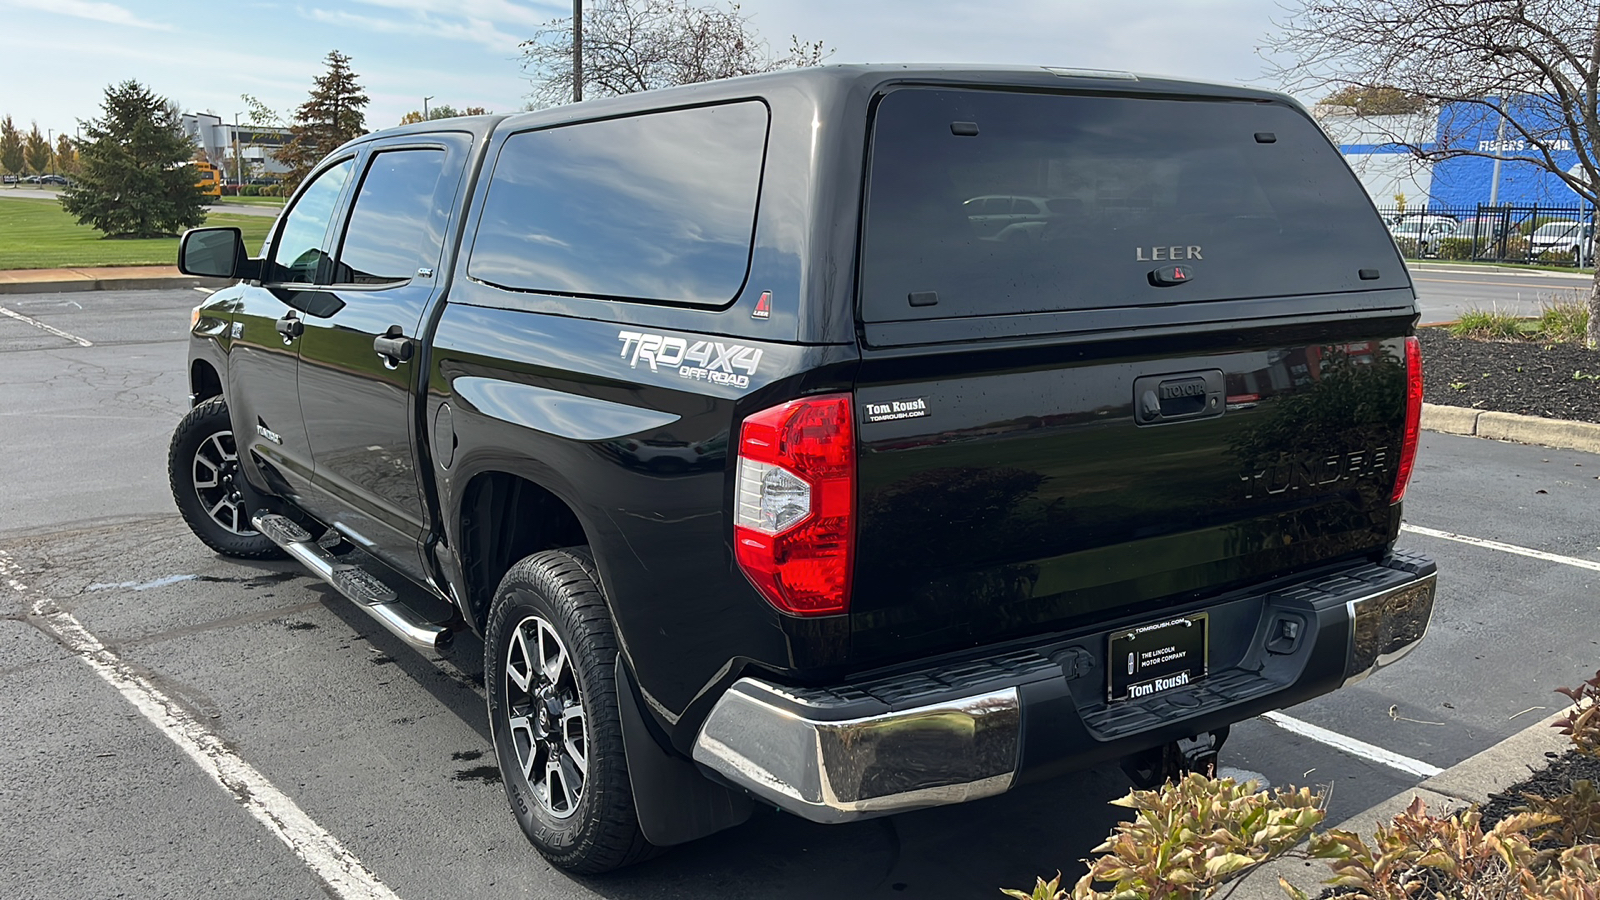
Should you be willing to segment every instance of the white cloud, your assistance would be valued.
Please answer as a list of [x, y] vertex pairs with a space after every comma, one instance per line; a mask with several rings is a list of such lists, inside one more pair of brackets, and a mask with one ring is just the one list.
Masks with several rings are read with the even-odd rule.
[[462, 17], [494, 23], [513, 23], [526, 26], [538, 26], [551, 19], [571, 14], [570, 4], [558, 3], [517, 3], [510, 0], [353, 0], [362, 4], [425, 14], [431, 13]]
[[114, 4], [89, 0], [5, 0], [0, 4], [78, 18], [104, 22], [110, 24], [156, 30], [172, 30], [170, 25], [141, 19], [127, 9]]
[[497, 52], [515, 53], [521, 38], [504, 33], [488, 20], [469, 18], [462, 21], [446, 21], [423, 12], [416, 12], [408, 19], [371, 17], [348, 12], [313, 9], [308, 14], [313, 20], [334, 26], [358, 28], [379, 33], [404, 34], [477, 43]]

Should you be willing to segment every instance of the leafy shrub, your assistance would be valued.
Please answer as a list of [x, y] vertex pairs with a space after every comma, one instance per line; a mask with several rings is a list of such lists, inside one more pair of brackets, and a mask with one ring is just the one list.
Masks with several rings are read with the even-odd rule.
[[277, 197], [281, 195], [281, 185], [267, 185], [260, 188], [260, 196], [271, 197]]
[[1474, 242], [1470, 237], [1448, 237], [1439, 239], [1437, 249], [1437, 257], [1442, 260], [1469, 260], [1473, 258]]
[[1600, 671], [1594, 677], [1582, 683], [1576, 688], [1557, 688], [1558, 692], [1570, 698], [1575, 705], [1560, 719], [1552, 724], [1561, 729], [1561, 733], [1569, 737], [1577, 750], [1591, 756], [1600, 756]]
[[1537, 259], [1543, 263], [1559, 265], [1576, 265], [1575, 253], [1570, 249], [1551, 249], [1541, 252]]
[[[1007, 889], [1006, 895], [1021, 900], [1121, 900], [1125, 898], [1200, 898], [1266, 861], [1283, 855], [1304, 839], [1325, 816], [1321, 796], [1303, 788], [1259, 792], [1257, 782], [1236, 783], [1233, 779], [1212, 779], [1194, 772], [1155, 791], [1133, 791], [1112, 804], [1137, 810], [1134, 820], [1117, 824], [1111, 836], [1094, 851], [1102, 854], [1069, 893], [1059, 889], [1059, 875], [1049, 883], [1039, 879], [1032, 893]], [[1107, 890], [1095, 890], [1095, 883], [1111, 885]]]
[[1406, 237], [1396, 237], [1395, 242], [1402, 256], [1406, 258], [1419, 258], [1417, 239]]
[[241, 195], [251, 197], [260, 196], [260, 187], [256, 185], [244, 185], [241, 189]]

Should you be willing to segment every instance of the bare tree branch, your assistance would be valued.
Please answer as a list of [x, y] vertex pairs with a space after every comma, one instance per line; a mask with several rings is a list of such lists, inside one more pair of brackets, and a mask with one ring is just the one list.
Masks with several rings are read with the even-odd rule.
[[[692, 6], [692, 0], [601, 0], [585, 10], [583, 37], [583, 96], [590, 97], [614, 96], [670, 86], [818, 64], [829, 55], [821, 42], [804, 42], [792, 36], [789, 54], [778, 57], [755, 31], [739, 6]], [[569, 17], [550, 20], [521, 45], [523, 68], [533, 82], [530, 104], [537, 109], [567, 103], [573, 95], [572, 21]]]
[[[1421, 98], [1440, 114], [1433, 141], [1381, 129], [1390, 141], [1424, 163], [1460, 157], [1479, 157], [1536, 166], [1554, 175], [1589, 205], [1600, 201], [1600, 161], [1595, 142], [1600, 136], [1600, 0], [1302, 0], [1267, 44], [1273, 58], [1293, 62], [1268, 65], [1287, 89], [1303, 93], [1343, 92], [1350, 97], [1384, 90]], [[1515, 138], [1460, 145], [1463, 133], [1479, 132], [1487, 117], [1501, 117]], [[1600, 347], [1600, 279], [1599, 275], [1591, 293], [1588, 345]], [[1568, 153], [1576, 157], [1576, 166], [1562, 167]]]

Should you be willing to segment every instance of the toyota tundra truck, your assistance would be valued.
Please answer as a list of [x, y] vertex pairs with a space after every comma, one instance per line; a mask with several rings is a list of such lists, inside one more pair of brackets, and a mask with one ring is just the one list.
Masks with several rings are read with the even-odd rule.
[[177, 507], [198, 538], [224, 556], [294, 558], [408, 644], [436, 656], [462, 631], [482, 636], [489, 723], [512, 814], [533, 845], [559, 867], [595, 874], [742, 822], [760, 804], [827, 824], [988, 797], [1075, 769], [1117, 761], [1141, 784], [1213, 766], [1230, 724], [1349, 685], [1407, 654], [1425, 634], [1436, 594], [1434, 562], [1394, 547], [1416, 448], [1422, 395], [1414, 287], [1380, 217], [1335, 148], [1294, 100], [1264, 91], [1078, 69], [833, 66], [707, 83], [518, 114], [436, 120], [373, 133], [332, 151], [303, 181], [255, 257], [232, 228], [190, 230], [179, 251], [184, 272], [234, 280], [194, 311], [189, 372], [193, 405], [171, 439], [170, 476]]

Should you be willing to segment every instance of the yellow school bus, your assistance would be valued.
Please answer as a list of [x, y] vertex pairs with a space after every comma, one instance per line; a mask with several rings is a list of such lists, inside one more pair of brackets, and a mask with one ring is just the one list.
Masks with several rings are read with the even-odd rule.
[[193, 163], [200, 176], [197, 184], [203, 194], [212, 197], [219, 198], [223, 195], [221, 191], [222, 179], [221, 173], [217, 167], [207, 162], [197, 161]]

